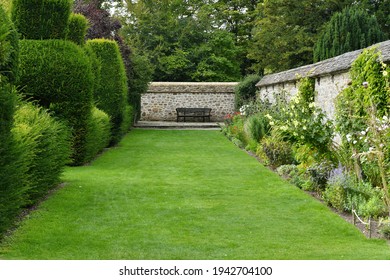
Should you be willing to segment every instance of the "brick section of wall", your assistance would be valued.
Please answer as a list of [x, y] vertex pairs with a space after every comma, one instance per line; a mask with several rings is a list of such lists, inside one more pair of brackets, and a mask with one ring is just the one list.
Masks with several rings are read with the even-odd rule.
[[152, 82], [150, 85], [147, 93], [143, 94], [141, 100], [141, 120], [150, 121], [176, 121], [176, 108], [182, 107], [193, 108], [211, 108], [211, 121], [222, 121], [225, 116], [234, 112], [234, 89], [237, 84], [236, 82], [212, 83], [205, 82], [199, 83]]

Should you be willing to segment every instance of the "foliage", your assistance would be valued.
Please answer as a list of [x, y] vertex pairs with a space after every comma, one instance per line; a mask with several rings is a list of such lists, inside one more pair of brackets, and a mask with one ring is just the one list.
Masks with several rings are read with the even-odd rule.
[[262, 138], [269, 134], [270, 130], [270, 127], [268, 119], [262, 113], [259, 113], [251, 115], [246, 119], [245, 124], [245, 131], [249, 138], [257, 142], [260, 142]]
[[141, 115], [141, 94], [146, 93], [149, 83], [152, 79], [154, 69], [148, 58], [144, 55], [140, 53], [137, 49], [133, 48], [131, 57], [132, 67], [125, 72], [127, 72], [129, 92], [129, 96], [128, 100], [130, 105], [132, 105], [135, 118], [138, 120]]
[[85, 160], [90, 161], [105, 148], [109, 145], [111, 137], [111, 124], [109, 116], [104, 112], [93, 106], [92, 110], [92, 114], [90, 119], [88, 122], [87, 146], [86, 149], [86, 156]]
[[324, 190], [326, 186], [328, 179], [333, 168], [334, 167], [332, 163], [327, 161], [321, 161], [323, 162], [316, 163], [309, 167], [307, 170], [308, 173], [315, 189], [320, 192]]
[[3, 8], [7, 15], [10, 13], [11, 8], [12, 4], [12, 0], [0, 0], [0, 6]]
[[69, 161], [71, 150], [69, 129], [63, 124], [57, 121], [45, 110], [37, 107], [30, 103], [21, 103], [18, 107], [15, 113], [15, 123], [12, 131], [20, 149], [22, 164], [26, 166], [27, 170], [23, 175], [25, 182], [27, 191], [23, 206], [33, 205], [52, 188], [56, 186], [60, 181], [60, 177], [65, 166]]
[[6, 78], [0, 75], [0, 237], [4, 234], [5, 230], [10, 226], [18, 213], [23, 203], [23, 195], [25, 191], [23, 176], [25, 170], [24, 166], [20, 164], [20, 153], [16, 142], [11, 132], [13, 126], [16, 101], [16, 89], [6, 81]]
[[386, 36], [381, 30], [375, 16], [363, 10], [358, 6], [353, 6], [344, 9], [342, 12], [335, 13], [320, 34], [314, 47], [314, 61], [321, 61], [347, 52], [364, 48], [385, 40]]
[[364, 50], [352, 65], [350, 73], [352, 80], [352, 84], [341, 92], [337, 98], [336, 103], [336, 107], [337, 111], [336, 118], [337, 129], [341, 136], [344, 148], [348, 151], [349, 157], [347, 157], [344, 163], [350, 170], [354, 170], [357, 178], [361, 180], [365, 177], [373, 184], [382, 188], [384, 192], [384, 201], [390, 210], [390, 195], [388, 187], [387, 177], [390, 169], [389, 162], [389, 132], [390, 128], [388, 120], [390, 114], [389, 107], [390, 102], [389, 85], [389, 67], [380, 61], [380, 54], [374, 49]]
[[123, 61], [125, 66], [128, 82], [128, 102], [134, 108], [133, 113], [135, 118], [139, 118], [141, 113], [141, 94], [146, 92], [149, 83], [152, 79], [154, 68], [150, 61], [148, 56], [144, 54], [142, 50], [136, 48], [132, 39], [122, 32], [121, 24], [116, 18], [111, 16], [109, 12], [102, 7], [102, 1], [96, 0], [88, 1], [80, 0], [76, 0], [74, 6], [74, 11], [82, 14], [87, 17], [90, 24], [86, 38], [91, 39], [105, 38], [115, 40], [119, 45]]
[[88, 27], [88, 21], [84, 16], [80, 14], [76, 14], [72, 13], [69, 18], [66, 39], [71, 41], [81, 46], [85, 45], [85, 39]]
[[107, 113], [110, 117], [112, 125], [111, 135], [112, 134], [111, 144], [117, 144], [124, 133], [122, 125], [124, 118], [125, 107], [127, 103], [127, 80], [124, 66], [117, 43], [114, 41], [106, 39], [94, 39], [86, 42], [93, 49], [101, 63], [101, 79], [99, 84], [94, 93], [95, 97], [96, 106], [100, 109]]
[[379, 231], [386, 239], [390, 239], [390, 220], [385, 220], [387, 221], [383, 221], [381, 224]]
[[260, 146], [263, 152], [266, 156], [268, 160], [268, 165], [272, 168], [276, 169], [278, 167], [282, 165], [292, 164], [296, 162], [295, 161], [293, 156], [293, 152], [291, 144], [283, 140], [280, 134], [272, 132], [270, 136], [264, 137], [260, 142]]
[[26, 99], [30, 99], [34, 100], [41, 106], [49, 109], [54, 112], [55, 116], [66, 122], [72, 131], [73, 155], [72, 153], [73, 164], [81, 164], [85, 162], [86, 150], [86, 142], [88, 121], [91, 115], [92, 101], [93, 79], [90, 60], [82, 49], [73, 43], [68, 41], [52, 40], [23, 40], [20, 42], [21, 50], [21, 75], [19, 85]]
[[16, 27], [23, 39], [33, 39], [37, 40], [42, 39], [65, 39], [68, 25], [68, 21], [71, 10], [71, 0], [13, 0], [12, 11], [12, 19]]
[[313, 82], [308, 78], [303, 78], [300, 82], [298, 93], [294, 96], [286, 107], [281, 109], [281, 114], [285, 116], [278, 116], [274, 119], [271, 115], [267, 115], [270, 120], [270, 123], [273, 129], [280, 131], [284, 138], [293, 144], [298, 145], [306, 145], [317, 153], [316, 158], [330, 157], [330, 153], [332, 144], [333, 132], [333, 126], [331, 121], [327, 119], [325, 115], [320, 108], [318, 108], [314, 102], [314, 89]]
[[213, 5], [207, 5], [202, 1], [183, 2], [177, 1], [127, 1], [126, 12], [122, 14], [124, 27], [123, 36], [129, 37], [136, 49], [143, 50], [146, 56], [150, 57], [152, 64], [157, 67], [152, 80], [165, 81], [231, 81], [240, 79], [240, 61], [242, 54], [236, 45], [235, 38], [230, 32], [219, 27], [214, 18], [209, 14], [213, 12]]
[[86, 36], [87, 39], [93, 39], [100, 38], [113, 39], [113, 34], [116, 35], [121, 27], [120, 22], [116, 19], [110, 16], [110, 12], [102, 8], [102, 1], [98, 0], [86, 0], [88, 1], [80, 0], [75, 0], [73, 6], [73, 12], [75, 13], [84, 15], [88, 19], [89, 25]]
[[134, 122], [134, 118], [133, 107], [130, 105], [126, 105], [123, 114], [123, 121], [121, 126], [122, 136], [124, 136], [131, 128]]
[[13, 83], [17, 80], [18, 76], [19, 64], [19, 46], [18, 35], [13, 24], [4, 10], [0, 4], [0, 74], [8, 78], [9, 82]]
[[225, 117], [224, 122], [225, 122], [224, 133], [230, 138], [234, 138], [239, 140], [242, 144], [244, 147], [247, 143], [247, 137], [244, 130], [244, 117], [239, 114], [241, 113], [234, 113], [233, 115], [229, 114]]
[[359, 216], [368, 217], [376, 217], [383, 216], [387, 214], [387, 208], [382, 198], [384, 194], [382, 190], [373, 187], [370, 183], [364, 182], [358, 182], [351, 187], [347, 189], [347, 199], [345, 205], [345, 209], [350, 211], [354, 208]]
[[262, 78], [258, 75], [256, 75], [252, 74], [254, 75], [249, 75], [245, 77], [243, 81], [242, 81], [236, 86], [235, 91], [235, 108], [238, 109], [245, 104], [256, 99], [256, 94], [257, 90], [256, 85], [259, 81]]

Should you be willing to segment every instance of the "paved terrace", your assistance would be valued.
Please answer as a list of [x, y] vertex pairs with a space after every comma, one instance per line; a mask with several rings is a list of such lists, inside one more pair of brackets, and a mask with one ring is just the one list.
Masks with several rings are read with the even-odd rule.
[[222, 124], [224, 123], [220, 122], [221, 123], [215, 122], [176, 122], [156, 121], [138, 121], [134, 126], [135, 128], [152, 129], [202, 129], [219, 130]]

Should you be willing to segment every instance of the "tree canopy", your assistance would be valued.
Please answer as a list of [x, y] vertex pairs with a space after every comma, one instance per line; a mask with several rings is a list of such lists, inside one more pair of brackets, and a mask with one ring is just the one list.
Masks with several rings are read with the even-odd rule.
[[367, 47], [381, 41], [385, 40], [386, 36], [381, 30], [375, 15], [370, 15], [365, 11], [355, 6], [353, 7], [348, 7], [341, 12], [334, 14], [331, 19], [326, 25], [315, 45], [314, 50], [314, 61], [318, 61], [333, 57], [347, 52]]
[[381, 31], [389, 36], [390, 16], [390, 0], [242, 0], [127, 0], [123, 1], [108, 0], [121, 8], [117, 14], [123, 26], [121, 34], [155, 66], [153, 79], [161, 81], [229, 81], [238, 80], [249, 74], [259, 74], [276, 72], [312, 63], [314, 47], [325, 27], [333, 15], [347, 7], [353, 6], [377, 18]]

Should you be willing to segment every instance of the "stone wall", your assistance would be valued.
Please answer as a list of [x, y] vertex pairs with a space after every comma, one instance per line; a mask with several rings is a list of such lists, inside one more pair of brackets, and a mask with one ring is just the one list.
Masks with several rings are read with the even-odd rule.
[[200, 83], [154, 82], [150, 84], [148, 91], [141, 96], [141, 120], [148, 121], [176, 121], [176, 108], [182, 107], [203, 108], [211, 108], [211, 121], [222, 121], [225, 116], [234, 112], [234, 88], [238, 84], [234, 82], [214, 83], [204, 82]]
[[[261, 79], [257, 85], [258, 89], [258, 97], [263, 100], [267, 99], [273, 103], [275, 94], [285, 93], [288, 100], [297, 93], [297, 82], [299, 78], [307, 76], [315, 79], [315, 89], [317, 93], [315, 101], [320, 108], [326, 113], [329, 118], [334, 118], [335, 110], [334, 101], [339, 92], [345, 88], [351, 80], [349, 74], [349, 70], [353, 62], [360, 54], [363, 50], [357, 50], [313, 64], [265, 76]], [[384, 62], [390, 62], [390, 40], [377, 44], [376, 47], [381, 53]]]

